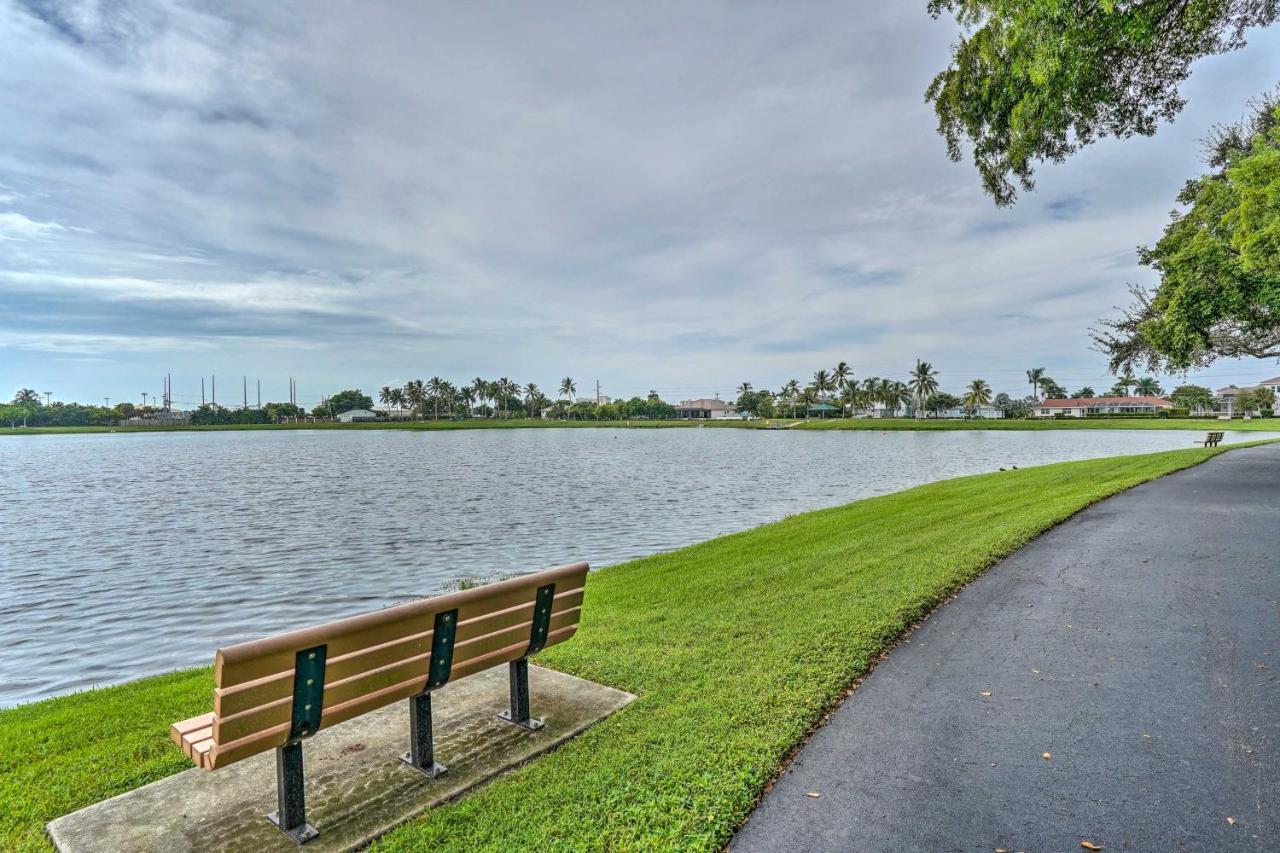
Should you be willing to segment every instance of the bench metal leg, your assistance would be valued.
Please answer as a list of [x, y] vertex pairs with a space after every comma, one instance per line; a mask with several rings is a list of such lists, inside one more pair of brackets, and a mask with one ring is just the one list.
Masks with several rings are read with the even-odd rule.
[[301, 741], [294, 741], [276, 749], [278, 810], [268, 815], [268, 819], [299, 845], [303, 844], [320, 834], [315, 828], [306, 822], [305, 810], [303, 759], [303, 749]]
[[425, 692], [410, 698], [410, 751], [402, 755], [402, 760], [415, 769], [432, 778], [444, 775], [448, 771], [446, 766], [434, 761], [431, 700], [431, 692]]
[[509, 663], [510, 699], [510, 709], [499, 714], [499, 718], [531, 730], [538, 730], [544, 726], [544, 720], [530, 717], [530, 708], [527, 658]]

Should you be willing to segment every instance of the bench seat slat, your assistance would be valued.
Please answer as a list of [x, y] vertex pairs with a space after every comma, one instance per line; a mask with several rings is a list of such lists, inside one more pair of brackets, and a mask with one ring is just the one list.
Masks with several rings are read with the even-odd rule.
[[[420, 692], [426, 683], [431, 658], [429, 653], [400, 661], [337, 681], [326, 680], [323, 698], [324, 708], [339, 706], [368, 694], [375, 694], [390, 686], [416, 681]], [[532, 625], [530, 621], [454, 646], [453, 677], [460, 677], [465, 665], [475, 659], [489, 660], [496, 651], [518, 650], [517, 656], [486, 663], [483, 668], [519, 658], [528, 646]], [[216, 718], [214, 725], [214, 738], [219, 743], [229, 743], [250, 735], [255, 731], [274, 727], [290, 720], [292, 711], [292, 694], [270, 703], [230, 716]], [[576, 627], [580, 607], [552, 614], [550, 625], [551, 633], [567, 627]], [[322, 716], [322, 728], [327, 724]]]
[[484, 586], [393, 607], [218, 650], [215, 665], [216, 684], [223, 689], [291, 670], [294, 665], [294, 655], [299, 650], [327, 643], [329, 657], [337, 657], [414, 634], [430, 631], [437, 613], [458, 609], [460, 622], [533, 600], [538, 586], [555, 582], [558, 590], [581, 587], [585, 579], [585, 564], [573, 564]]
[[[384, 666], [430, 653], [434, 631], [427, 631], [396, 641], [381, 644], [327, 659], [325, 675], [326, 685]], [[215, 689], [215, 713], [221, 719], [291, 696], [293, 691], [293, 667], [286, 671], [267, 676], [261, 679], [226, 689]]]
[[[427, 632], [331, 658], [326, 663], [326, 690], [333, 683], [398, 662], [430, 653], [433, 631]], [[215, 713], [221, 720], [292, 697], [293, 689], [293, 667], [285, 671], [229, 688], [216, 688], [215, 693]], [[496, 633], [499, 629], [513, 630], [523, 626], [526, 631], [531, 627], [534, 603], [532, 599], [526, 603], [459, 622], [455, 643], [455, 660], [477, 639]], [[584, 591], [578, 586], [556, 594], [553, 600], [552, 619], [571, 609], [579, 611]]]

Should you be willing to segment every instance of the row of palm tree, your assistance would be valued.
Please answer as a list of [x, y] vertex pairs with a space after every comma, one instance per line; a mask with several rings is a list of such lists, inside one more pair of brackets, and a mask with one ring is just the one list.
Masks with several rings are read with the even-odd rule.
[[[918, 359], [905, 382], [873, 376], [858, 380], [846, 362], [839, 362], [833, 370], [817, 369], [807, 386], [792, 378], [778, 391], [756, 390], [751, 382], [742, 382], [737, 389], [739, 400], [765, 397], [795, 417], [801, 405], [807, 411], [813, 406], [826, 402], [838, 402], [842, 413], [871, 409], [878, 405], [888, 412], [894, 412], [910, 403], [916, 417], [923, 417], [928, 409], [927, 403], [939, 393], [938, 371], [928, 362]], [[969, 383], [959, 403], [969, 410], [991, 405], [993, 398], [992, 388], [984, 379], [974, 379]]]
[[[477, 409], [485, 410], [490, 417], [502, 418], [511, 416], [518, 406], [531, 417], [554, 402], [533, 381], [523, 386], [506, 377], [490, 381], [477, 376], [469, 383], [457, 385], [436, 375], [427, 380], [417, 379], [410, 380], [400, 387], [385, 385], [379, 390], [379, 400], [389, 411], [393, 409], [402, 417], [406, 410], [425, 417], [429, 410], [433, 419], [439, 419], [442, 411], [448, 416], [459, 412], [469, 416], [475, 414]], [[572, 378], [566, 377], [560, 382], [559, 391], [566, 405], [562, 406], [567, 418], [577, 385]]]

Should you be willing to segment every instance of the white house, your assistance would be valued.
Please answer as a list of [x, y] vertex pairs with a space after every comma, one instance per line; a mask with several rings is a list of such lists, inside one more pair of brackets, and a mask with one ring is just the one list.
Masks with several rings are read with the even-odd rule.
[[381, 420], [381, 416], [372, 411], [364, 409], [355, 409], [338, 414], [337, 418], [338, 422], [347, 423], [374, 422]]
[[1171, 402], [1163, 398], [1143, 396], [1126, 396], [1122, 397], [1099, 397], [1072, 399], [1047, 399], [1037, 404], [1029, 412], [1036, 417], [1053, 417], [1059, 415], [1082, 418], [1088, 415], [1131, 415], [1136, 414], [1149, 415], [1164, 410], [1169, 410], [1174, 407]]
[[676, 411], [676, 419], [703, 419], [712, 420], [727, 419], [735, 417], [735, 410], [733, 406], [717, 398], [698, 398], [700, 399], [682, 401], [674, 407]]

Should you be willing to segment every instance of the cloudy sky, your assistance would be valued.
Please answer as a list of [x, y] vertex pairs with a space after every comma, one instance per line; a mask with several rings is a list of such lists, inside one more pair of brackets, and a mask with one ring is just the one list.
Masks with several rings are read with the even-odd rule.
[[[1089, 349], [1088, 326], [1125, 299], [1125, 282], [1152, 280], [1135, 262], [1134, 246], [1157, 238], [1182, 180], [1200, 171], [1197, 141], [1212, 124], [1240, 118], [1247, 100], [1280, 81], [1280, 27], [1256, 35], [1245, 51], [1200, 62], [1186, 91], [1191, 106], [1156, 138], [1102, 143], [1063, 166], [1043, 168], [1039, 188], [1010, 211], [993, 208], [970, 166], [949, 163], [922, 93], [956, 34], [954, 22], [931, 20], [920, 2], [744, 3], [266, 3], [0, 1], [0, 397], [23, 385], [66, 399], [138, 399], [172, 372], [177, 403], [199, 402], [199, 377], [217, 373], [224, 388], [261, 377], [265, 399], [287, 399], [287, 376], [297, 377], [303, 403], [344, 387], [372, 388], [417, 377], [507, 376], [551, 388], [569, 374], [583, 390], [598, 378], [607, 394], [729, 395], [742, 379], [770, 388], [846, 359], [859, 375], [903, 376], [916, 356], [935, 362], [951, 390], [980, 375], [1000, 390], [1023, 392], [1025, 368], [1038, 365], [1069, 386], [1106, 384], [1103, 359]], [[1280, 373], [1271, 363], [1223, 363], [1200, 376], [1214, 386]]]

